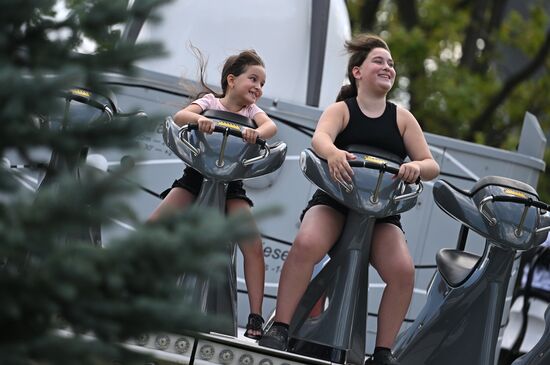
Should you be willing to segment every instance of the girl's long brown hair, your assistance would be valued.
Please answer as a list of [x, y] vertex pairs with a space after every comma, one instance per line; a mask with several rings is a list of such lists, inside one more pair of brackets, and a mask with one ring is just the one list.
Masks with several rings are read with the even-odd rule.
[[372, 50], [376, 48], [383, 48], [389, 51], [389, 48], [386, 42], [381, 38], [375, 35], [369, 34], [361, 34], [356, 36], [351, 40], [345, 43], [346, 50], [351, 54], [350, 58], [348, 62], [347, 73], [348, 79], [350, 83], [342, 87], [337, 97], [336, 101], [340, 101], [357, 96], [358, 93], [355, 79], [352, 72], [353, 68], [362, 64]]

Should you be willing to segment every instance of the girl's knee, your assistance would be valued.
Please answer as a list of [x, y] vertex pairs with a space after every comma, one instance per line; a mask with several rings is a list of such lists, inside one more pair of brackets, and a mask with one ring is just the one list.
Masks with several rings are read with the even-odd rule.
[[249, 204], [246, 200], [240, 199], [235, 199], [230, 199], [226, 200], [226, 209], [228, 213], [233, 214], [251, 214], [251, 208]]
[[414, 284], [415, 271], [414, 264], [411, 257], [407, 255], [407, 257], [394, 258], [390, 260], [377, 260], [375, 267], [382, 279], [387, 285], [398, 286], [403, 288], [412, 287]]
[[401, 265], [397, 265], [392, 268], [392, 272], [388, 275], [387, 280], [387, 285], [396, 285], [402, 288], [412, 288], [414, 285], [415, 273], [414, 264], [410, 261], [403, 260], [405, 261]]
[[239, 247], [243, 256], [245, 259], [250, 258], [258, 260], [263, 260], [263, 246], [261, 240], [255, 240], [257, 241], [239, 244]]
[[295, 239], [289, 252], [289, 257], [291, 260], [294, 259], [305, 262], [310, 262], [314, 264], [320, 261], [325, 254], [324, 252], [319, 252], [319, 246], [316, 241], [317, 240], [310, 235], [306, 234], [299, 234]]
[[403, 284], [404, 285], [408, 287], [414, 287], [415, 276], [415, 272], [414, 265], [410, 265], [403, 269], [403, 274], [402, 278]]

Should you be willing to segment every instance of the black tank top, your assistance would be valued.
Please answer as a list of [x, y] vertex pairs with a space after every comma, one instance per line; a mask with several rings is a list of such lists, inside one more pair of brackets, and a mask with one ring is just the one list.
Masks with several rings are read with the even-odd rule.
[[408, 156], [397, 123], [397, 116], [396, 105], [388, 101], [386, 103], [386, 107], [382, 115], [376, 118], [371, 118], [367, 116], [360, 110], [356, 97], [344, 100], [347, 106], [350, 114], [350, 119], [345, 129], [339, 133], [334, 142], [335, 146], [341, 149], [345, 149], [351, 145], [365, 145], [378, 148], [398, 156], [403, 159]]

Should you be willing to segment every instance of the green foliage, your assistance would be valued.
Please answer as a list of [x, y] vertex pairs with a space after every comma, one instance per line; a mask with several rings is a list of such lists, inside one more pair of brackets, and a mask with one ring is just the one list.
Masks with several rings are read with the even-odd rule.
[[[381, 35], [388, 41], [397, 66], [398, 79], [391, 96], [399, 100], [404, 94], [409, 97], [403, 101], [409, 107], [426, 131], [515, 151], [525, 112], [529, 111], [538, 118], [544, 130], [550, 130], [550, 105], [546, 97], [550, 81], [550, 57], [548, 51], [534, 69], [527, 73], [516, 83], [510, 82], [538, 55], [550, 35], [550, 7], [544, 1], [530, 0], [527, 13], [523, 13], [513, 10], [506, 12], [507, 2], [487, 2], [483, 11], [474, 16], [481, 2], [448, 0], [431, 0], [415, 1], [417, 20], [412, 27], [405, 25], [399, 1], [383, 0], [378, 8], [376, 20], [371, 29], [359, 29], [361, 7], [370, 0], [353, 0], [348, 3], [355, 32], [370, 32]], [[546, 190], [547, 183], [541, 183], [542, 198], [550, 201], [550, 190]], [[466, 47], [473, 45], [473, 53], [466, 55]], [[541, 181], [550, 178], [546, 172]], [[499, 19], [500, 9], [504, 15]]]
[[[155, 10], [164, 0], [135, 0], [132, 9], [124, 0], [67, 0], [68, 15], [57, 14], [56, 0], [0, 0], [0, 83], [4, 86], [0, 91], [0, 155], [17, 156], [24, 163], [39, 166], [47, 165], [46, 153], [35, 155], [36, 150], [51, 151], [67, 165], [58, 171], [43, 170], [49, 178], [36, 194], [21, 186], [25, 177], [5, 163], [0, 168], [0, 325], [0, 363], [5, 364], [89, 364], [143, 361], [142, 355], [133, 354], [119, 344], [126, 340], [150, 332], [179, 332], [183, 329], [196, 329], [208, 319], [182, 304], [185, 293], [175, 283], [183, 272], [203, 276], [217, 271], [225, 259], [225, 242], [249, 236], [250, 229], [224, 217], [217, 211], [192, 210], [172, 216], [154, 224], [143, 225], [124, 202], [133, 189], [124, 179], [130, 168], [121, 167], [105, 173], [84, 164], [81, 157], [88, 149], [136, 147], [134, 141], [153, 122], [137, 118], [116, 118], [109, 121], [104, 113], [92, 122], [78, 122], [73, 112], [63, 119], [66, 102], [60, 92], [76, 87], [92, 90], [101, 95], [108, 95], [102, 75], [111, 70], [132, 74], [136, 60], [163, 54], [160, 44], [131, 45], [121, 38], [121, 25], [133, 17], [155, 16]], [[135, 232], [102, 248], [90, 245], [89, 228], [110, 225], [112, 219], [125, 219], [138, 227]], [[98, 47], [87, 54], [73, 52], [85, 37]], [[71, 336], [60, 336], [60, 329], [70, 330]]]

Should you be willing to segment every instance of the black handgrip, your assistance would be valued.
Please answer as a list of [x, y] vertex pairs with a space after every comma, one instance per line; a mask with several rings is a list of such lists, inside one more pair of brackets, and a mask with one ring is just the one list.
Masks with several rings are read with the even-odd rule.
[[544, 210], [549, 211], [550, 209], [550, 205], [547, 204], [543, 202], [536, 200], [531, 199], [533, 198], [524, 198], [513, 196], [509, 196], [502, 195], [498, 196], [493, 196], [492, 199], [495, 202], [508, 202], [524, 204], [526, 206], [531, 206]]
[[[391, 173], [395, 175], [399, 173], [399, 168], [396, 168], [388, 165], [384, 163], [379, 163], [363, 160], [350, 160], [348, 161], [351, 167], [361, 167], [375, 169], [382, 171]], [[419, 176], [415, 182], [415, 184], [419, 184], [421, 180]]]
[[399, 171], [399, 169], [388, 165], [384, 163], [380, 163], [363, 160], [350, 160], [348, 161], [351, 167], [362, 167], [367, 168], [376, 169], [380, 171], [388, 172], [393, 174], [397, 174]]
[[[221, 133], [227, 133], [231, 135], [239, 138], [243, 138], [242, 132], [239, 130], [221, 126], [216, 125], [214, 129], [214, 132]], [[265, 147], [265, 146], [267, 142], [263, 139], [258, 137], [256, 140], [255, 144], [259, 145], [261, 147]], [[189, 123], [188, 126], [188, 130], [198, 130], [198, 124], [194, 123]]]

